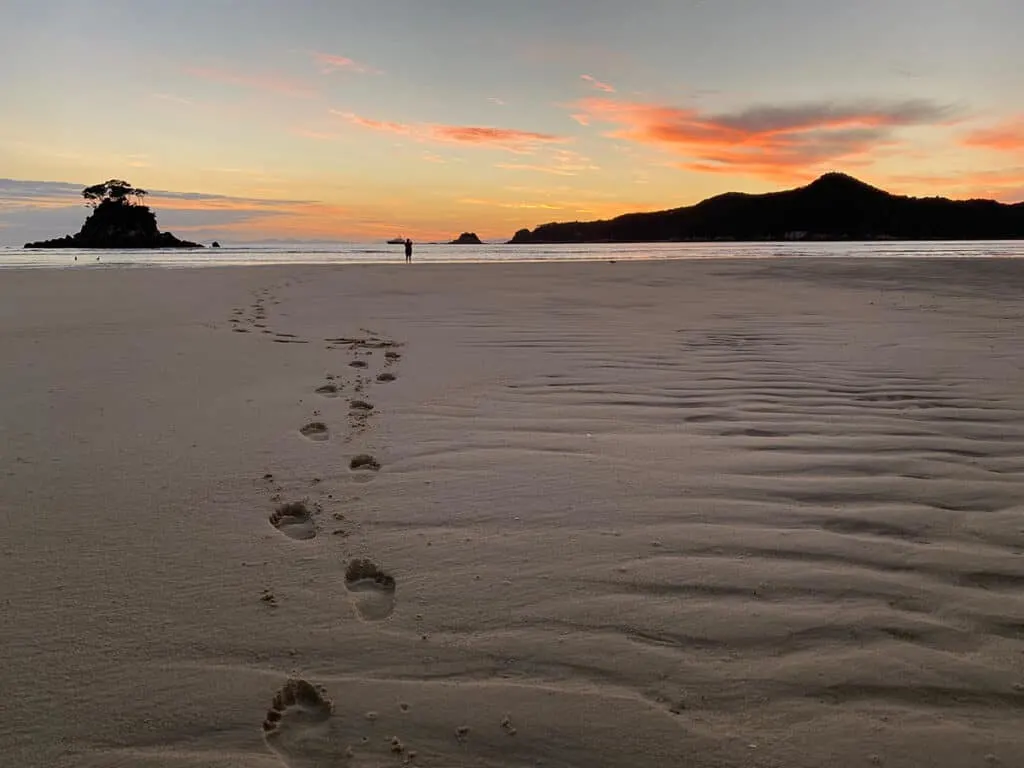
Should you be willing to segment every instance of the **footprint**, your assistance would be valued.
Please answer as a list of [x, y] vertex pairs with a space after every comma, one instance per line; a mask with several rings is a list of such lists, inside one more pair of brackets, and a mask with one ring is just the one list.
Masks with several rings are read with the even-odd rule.
[[335, 384], [327, 384], [316, 389], [316, 393], [326, 397], [337, 397], [340, 391], [338, 386]]
[[388, 372], [382, 372], [377, 377], [377, 381], [382, 382], [390, 382], [394, 381], [398, 378], [395, 374]]
[[360, 360], [355, 360], [351, 362], [350, 361], [349, 365], [354, 368], [365, 368], [369, 365], [366, 361]]
[[329, 440], [329, 431], [327, 426], [321, 422], [312, 422], [299, 429], [300, 433], [307, 438], [313, 441], [321, 442]]
[[286, 765], [292, 765], [291, 760], [297, 753], [308, 759], [310, 765], [335, 764], [323, 761], [338, 758], [338, 746], [333, 742], [327, 729], [334, 709], [333, 703], [327, 696], [325, 690], [301, 679], [289, 679], [276, 695], [266, 714], [262, 727], [266, 744]]
[[[622, 734], [643, 734], [643, 746], [657, 758], [640, 763], [662, 766], [694, 765], [694, 755], [711, 754], [714, 764], [750, 765], [747, 741], [738, 746], [730, 735], [720, 735], [700, 726], [683, 726], [659, 707], [613, 690], [572, 690], [521, 681], [455, 682], [450, 680], [414, 681], [348, 677], [330, 680], [330, 686], [344, 687], [345, 695], [332, 702], [324, 688], [301, 679], [290, 679], [275, 697], [262, 726], [267, 747], [287, 768], [370, 768], [410, 766], [583, 766], [605, 768], [637, 764], [637, 741]], [[394, 712], [395, 701], [408, 701], [415, 717]], [[378, 720], [366, 719], [368, 711], [378, 712]]]
[[360, 470], [379, 471], [381, 467], [380, 463], [372, 456], [367, 454], [361, 454], [354, 457], [350, 460], [350, 469], [355, 470]]
[[297, 540], [307, 540], [316, 537], [316, 528], [310, 510], [303, 501], [288, 503], [280, 506], [270, 515], [269, 520], [272, 525], [282, 533], [290, 538]]
[[354, 601], [357, 612], [362, 619], [369, 621], [381, 621], [391, 615], [394, 610], [396, 585], [395, 579], [380, 568], [370, 559], [358, 558], [351, 561], [346, 570], [345, 580], [347, 589], [354, 595]]
[[365, 411], [371, 411], [375, 408], [372, 404], [362, 400], [354, 400], [350, 402], [350, 409], [354, 410]]

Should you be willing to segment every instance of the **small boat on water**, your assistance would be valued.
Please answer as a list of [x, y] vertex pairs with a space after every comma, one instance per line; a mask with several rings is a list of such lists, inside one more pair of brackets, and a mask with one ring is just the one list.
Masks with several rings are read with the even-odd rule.
[[405, 238], [397, 237], [387, 241], [387, 244], [396, 245], [405, 244]]

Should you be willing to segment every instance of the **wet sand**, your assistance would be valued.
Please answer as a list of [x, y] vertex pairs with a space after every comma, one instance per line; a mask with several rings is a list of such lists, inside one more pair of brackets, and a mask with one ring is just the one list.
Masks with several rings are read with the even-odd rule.
[[51, 270], [4, 271], [0, 283], [0, 473], [3, 725], [0, 752], [18, 766], [734, 766], [1019, 766], [1024, 758], [1024, 260], [837, 260], [709, 262]]

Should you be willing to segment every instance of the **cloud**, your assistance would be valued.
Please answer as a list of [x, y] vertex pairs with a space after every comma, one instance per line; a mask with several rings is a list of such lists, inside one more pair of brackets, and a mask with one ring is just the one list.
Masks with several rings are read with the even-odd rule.
[[1013, 203], [1024, 201], [1024, 165], [1016, 167], [967, 171], [960, 173], [934, 174], [900, 174], [890, 176], [881, 181], [887, 189], [899, 193], [913, 195], [939, 195], [956, 199], [993, 199], [1004, 202]]
[[368, 118], [353, 113], [345, 112], [340, 112], [336, 110], [330, 110], [330, 113], [339, 117], [354, 125], [374, 131], [392, 133], [402, 135], [411, 135], [414, 129], [413, 125], [389, 121], [381, 121]]
[[513, 129], [482, 126], [466, 126], [422, 123], [404, 123], [376, 120], [348, 112], [331, 110], [331, 114], [340, 117], [351, 124], [362, 128], [379, 132], [409, 136], [421, 141], [457, 144], [493, 148], [520, 154], [530, 154], [539, 147], [568, 142], [569, 138], [543, 133]]
[[880, 148], [898, 146], [898, 128], [941, 123], [951, 116], [951, 108], [920, 100], [896, 102], [810, 103], [787, 106], [758, 106], [732, 113], [708, 114], [696, 109], [591, 97], [570, 106], [588, 121], [616, 126], [607, 136], [655, 147], [686, 159], [675, 166], [699, 173], [745, 174], [787, 182], [823, 168], [833, 168], [838, 161], [862, 160]]
[[564, 210], [565, 206], [534, 202], [510, 202], [476, 198], [463, 198], [458, 201], [460, 204], [484, 206], [509, 209], [524, 210]]
[[501, 106], [507, 105], [505, 101], [497, 97], [488, 97], [488, 101], [496, 105]]
[[326, 75], [341, 71], [359, 74], [371, 74], [378, 75], [384, 73], [380, 70], [361, 63], [347, 57], [317, 52], [313, 52], [312, 56], [317, 63], [321, 66], [321, 72]]
[[608, 93], [615, 93], [616, 91], [615, 87], [607, 83], [599, 81], [589, 74], [584, 74], [579, 77], [590, 84], [594, 89]]
[[497, 163], [495, 167], [507, 170], [531, 171], [562, 176], [576, 176], [583, 172], [600, 170], [599, 166], [595, 165], [591, 159], [573, 151], [564, 149], [555, 151], [549, 164], [510, 162]]
[[192, 67], [185, 70], [187, 74], [204, 81], [273, 93], [299, 98], [310, 98], [316, 95], [315, 90], [303, 83], [293, 80], [272, 75], [265, 75], [233, 72], [211, 68]]
[[963, 144], [968, 147], [992, 150], [1011, 153], [1024, 153], [1024, 116], [1017, 116], [995, 126], [977, 130], [967, 135], [963, 140]]

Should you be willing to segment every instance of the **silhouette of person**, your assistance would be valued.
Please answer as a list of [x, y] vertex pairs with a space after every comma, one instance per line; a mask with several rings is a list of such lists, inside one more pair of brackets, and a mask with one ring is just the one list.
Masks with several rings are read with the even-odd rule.
[[412, 259], [413, 245], [411, 239], [406, 239], [404, 244], [405, 252], [405, 259], [406, 263], [411, 263]]

